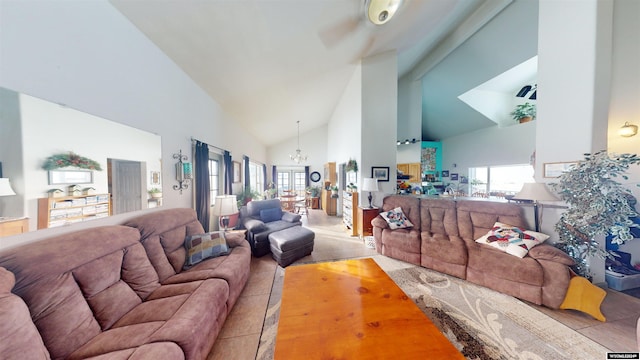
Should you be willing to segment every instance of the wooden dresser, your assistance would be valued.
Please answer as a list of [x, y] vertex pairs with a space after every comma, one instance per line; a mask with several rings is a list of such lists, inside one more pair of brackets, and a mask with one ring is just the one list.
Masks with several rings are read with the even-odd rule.
[[358, 192], [343, 191], [343, 222], [345, 225], [350, 236], [358, 236], [357, 226], [358, 210], [357, 212], [358, 196]]
[[23, 217], [21, 218], [0, 218], [0, 237], [15, 235], [24, 233], [29, 231], [28, 217]]

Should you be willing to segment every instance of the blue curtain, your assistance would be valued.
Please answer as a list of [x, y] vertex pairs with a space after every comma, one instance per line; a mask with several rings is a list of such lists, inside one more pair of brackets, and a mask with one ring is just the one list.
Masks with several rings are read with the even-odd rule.
[[[243, 155], [244, 165], [244, 183], [245, 189], [250, 189], [250, 178], [249, 173], [250, 175], [249, 162], [249, 157], [245, 155], [244, 157]], [[259, 189], [254, 189], [257, 190]]]
[[225, 150], [223, 155], [224, 167], [224, 194], [228, 195], [232, 194], [233, 172], [232, 158], [229, 152]]
[[196, 209], [197, 216], [206, 233], [209, 231], [210, 213], [210, 209], [211, 205], [210, 200], [209, 160], [209, 146], [206, 144], [196, 140], [194, 161], [195, 171], [195, 181]]
[[305, 188], [309, 187], [310, 185], [310, 178], [309, 180], [310, 172], [310, 168], [309, 166], [305, 166]]
[[266, 171], [267, 173], [267, 169], [266, 164], [263, 164], [263, 185], [265, 192], [268, 188], [267, 177]]
[[274, 184], [276, 189], [278, 188], [277, 175], [277, 168], [274, 164], [274, 166], [272, 166], [272, 181]]

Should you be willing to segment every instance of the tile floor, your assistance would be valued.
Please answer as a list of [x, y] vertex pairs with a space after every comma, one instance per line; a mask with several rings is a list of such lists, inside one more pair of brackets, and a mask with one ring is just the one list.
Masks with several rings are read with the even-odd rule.
[[[252, 258], [250, 278], [243, 292], [226, 321], [207, 360], [230, 359], [238, 360], [255, 359], [266, 310], [277, 264], [269, 255], [259, 258]], [[601, 309], [607, 319], [604, 323], [596, 320], [585, 314], [571, 310], [554, 310], [535, 305], [531, 306], [606, 347], [615, 351], [638, 351], [636, 340], [636, 322], [640, 314], [640, 299], [609, 289]], [[310, 210], [309, 216], [303, 216], [303, 224], [316, 232], [316, 236], [313, 254], [300, 260], [296, 263], [336, 260], [350, 258], [371, 256], [376, 254], [375, 250], [366, 248], [358, 238], [348, 236], [340, 218], [327, 216], [320, 210]]]

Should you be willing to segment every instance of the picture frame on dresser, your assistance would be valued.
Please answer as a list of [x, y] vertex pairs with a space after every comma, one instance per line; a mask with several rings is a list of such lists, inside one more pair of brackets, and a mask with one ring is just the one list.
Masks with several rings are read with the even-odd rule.
[[379, 182], [388, 182], [389, 180], [389, 167], [372, 167], [371, 173], [371, 177], [374, 178], [378, 179]]

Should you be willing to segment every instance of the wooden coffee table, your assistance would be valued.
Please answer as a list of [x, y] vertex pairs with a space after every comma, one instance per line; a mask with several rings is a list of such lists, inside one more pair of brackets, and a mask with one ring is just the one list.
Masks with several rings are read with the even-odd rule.
[[286, 267], [285, 272], [274, 359], [448, 359], [465, 359], [462, 355], [412, 301], [386, 274], [372, 259], [360, 259]]

